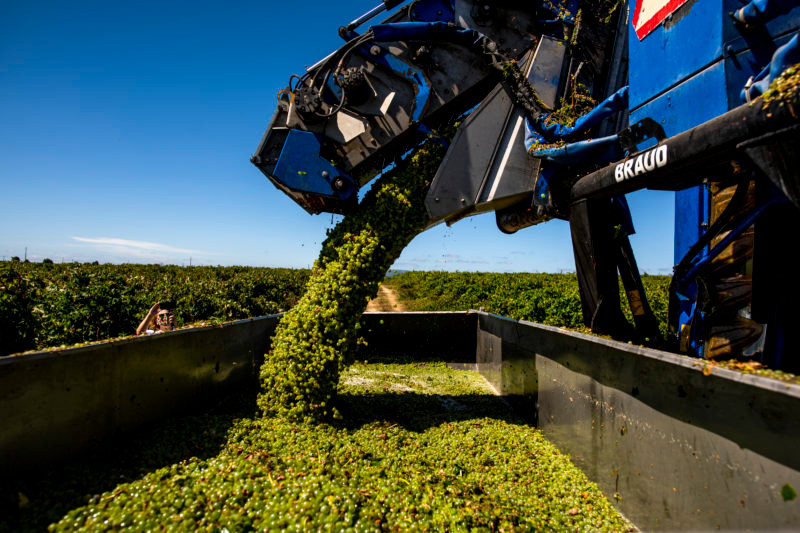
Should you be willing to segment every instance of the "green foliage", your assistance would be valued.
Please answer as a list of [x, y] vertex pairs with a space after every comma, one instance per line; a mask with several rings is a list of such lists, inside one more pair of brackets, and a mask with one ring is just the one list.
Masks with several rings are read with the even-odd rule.
[[[483, 306], [486, 311], [516, 319], [583, 331], [587, 330], [583, 323], [578, 284], [575, 274], [435, 272], [407, 272], [388, 278], [385, 282], [397, 291], [410, 311], [439, 311], [477, 309]], [[644, 275], [642, 279], [652, 308], [659, 322], [662, 335], [666, 338], [669, 277]], [[626, 302], [624, 291], [620, 288], [621, 302]]]
[[306, 270], [275, 269], [244, 267], [188, 267], [126, 264], [120, 265], [62, 264], [2, 262], [0, 269], [0, 355], [35, 349], [107, 339], [132, 334], [151, 306], [158, 301], [173, 300], [177, 302], [176, 315], [179, 326], [201, 320], [233, 320], [274, 313], [293, 306], [299, 298], [309, 274]]
[[[656, 318], [661, 336], [658, 342], [666, 343], [666, 339], [669, 337], [668, 320], [669, 292], [671, 277], [662, 275], [658, 276], [644, 274], [642, 280], [648, 301]], [[626, 316], [631, 319], [629, 308], [627, 306], [623, 306]], [[628, 301], [623, 298], [623, 302]]]
[[241, 419], [227, 432], [228, 443], [218, 455], [204, 459], [190, 458], [158, 469], [99, 495], [88, 495], [88, 504], [68, 512], [50, 531], [140, 530], [246, 531], [627, 531], [630, 527], [591, 481], [537, 431], [512, 413], [476, 373], [449, 369], [443, 364], [355, 364], [343, 374], [338, 393], [346, 422], [311, 424], [280, 418]]
[[782, 486], [780, 493], [784, 501], [792, 501], [797, 498], [797, 491], [789, 484], [787, 483]]
[[36, 314], [35, 307], [43, 286], [42, 281], [30, 270], [29, 265], [17, 261], [8, 263], [0, 263], [0, 355], [26, 350], [36, 345]]

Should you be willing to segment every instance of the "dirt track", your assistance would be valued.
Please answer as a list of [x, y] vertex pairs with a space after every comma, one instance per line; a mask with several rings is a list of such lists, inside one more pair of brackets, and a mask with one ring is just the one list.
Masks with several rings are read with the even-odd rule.
[[406, 311], [406, 308], [400, 300], [396, 292], [392, 289], [380, 284], [377, 297], [369, 302], [365, 311], [372, 312], [399, 312]]

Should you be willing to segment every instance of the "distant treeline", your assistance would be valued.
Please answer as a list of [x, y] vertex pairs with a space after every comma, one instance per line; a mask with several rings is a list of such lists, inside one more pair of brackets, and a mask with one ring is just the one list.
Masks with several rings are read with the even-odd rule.
[[14, 261], [0, 263], [0, 355], [67, 344], [81, 343], [133, 334], [151, 306], [156, 302], [170, 300], [176, 303], [175, 311], [178, 326], [204, 320], [231, 320], [271, 314], [292, 306], [302, 293], [309, 274], [308, 270], [243, 267], [187, 267], [127, 264], [118, 265], [30, 263]]

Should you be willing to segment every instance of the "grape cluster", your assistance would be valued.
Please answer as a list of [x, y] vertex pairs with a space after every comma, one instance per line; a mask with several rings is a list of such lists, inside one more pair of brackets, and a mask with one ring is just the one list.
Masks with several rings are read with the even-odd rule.
[[351, 360], [359, 339], [359, 321], [368, 301], [377, 294], [378, 286], [388, 269], [411, 239], [425, 228], [428, 220], [424, 206], [424, 198], [445, 151], [442, 145], [431, 138], [411, 156], [390, 172], [379, 178], [359, 205], [357, 211], [345, 217], [330, 233], [314, 266], [303, 297], [281, 320], [260, 373], [263, 392], [258, 402], [266, 415], [286, 416], [297, 419], [310, 418], [319, 419], [336, 415], [333, 402], [340, 372]]

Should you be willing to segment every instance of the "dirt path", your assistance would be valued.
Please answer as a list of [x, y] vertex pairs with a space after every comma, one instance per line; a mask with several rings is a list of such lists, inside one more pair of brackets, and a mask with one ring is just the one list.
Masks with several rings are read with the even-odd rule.
[[402, 312], [407, 310], [394, 290], [382, 284], [380, 284], [377, 297], [369, 302], [365, 311], [372, 312], [378, 311], [381, 312]]

